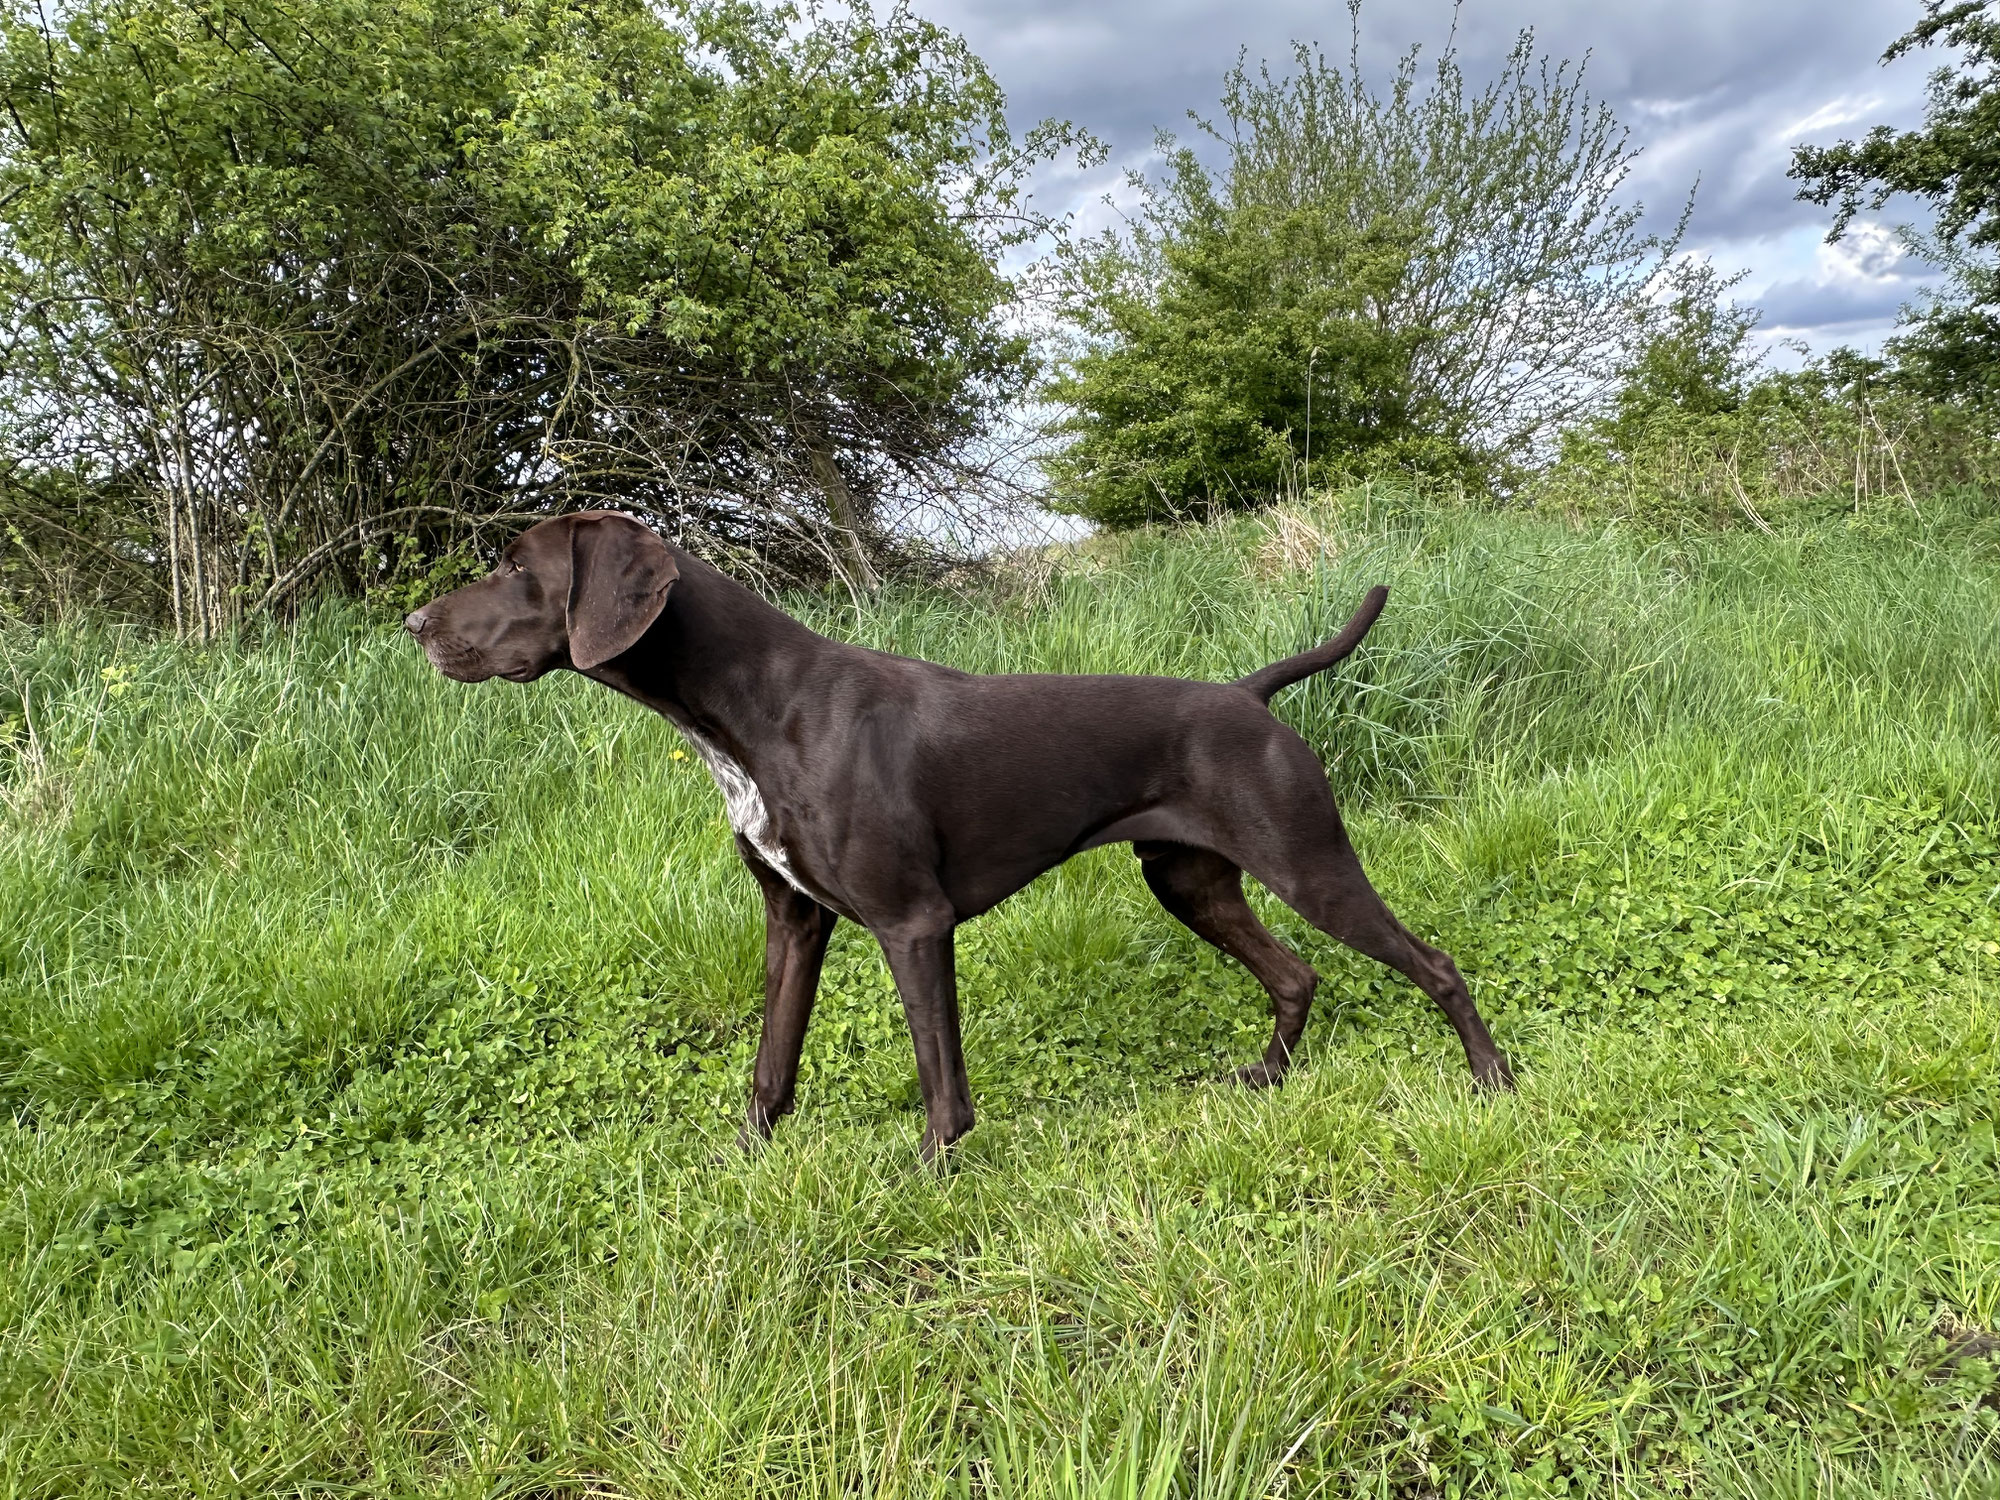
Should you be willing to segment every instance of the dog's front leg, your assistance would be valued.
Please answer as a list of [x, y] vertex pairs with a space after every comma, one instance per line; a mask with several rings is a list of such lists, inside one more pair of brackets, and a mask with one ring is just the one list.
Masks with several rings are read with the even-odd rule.
[[927, 1119], [920, 1150], [925, 1162], [937, 1162], [943, 1152], [973, 1127], [974, 1115], [962, 1051], [955, 979], [953, 917], [942, 914], [937, 918], [876, 932], [898, 989], [912, 1036]]
[[802, 1047], [830, 937], [837, 921], [835, 913], [796, 890], [750, 850], [744, 850], [744, 859], [764, 891], [767, 921], [765, 1002], [760, 1046], [755, 1060], [747, 1117], [739, 1139], [746, 1150], [769, 1138], [777, 1120], [792, 1110]]

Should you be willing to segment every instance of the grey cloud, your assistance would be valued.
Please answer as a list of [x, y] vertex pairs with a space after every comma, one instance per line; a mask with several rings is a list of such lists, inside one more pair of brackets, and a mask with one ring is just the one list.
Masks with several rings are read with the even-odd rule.
[[1922, 284], [1906, 279], [1818, 281], [1795, 277], [1775, 284], [1753, 300], [1763, 313], [1758, 331], [1765, 333], [1818, 332], [1834, 333], [1859, 326], [1892, 322], [1903, 305], [1915, 300]]
[[[1671, 223], [1695, 178], [1702, 179], [1691, 236], [1698, 244], [1747, 240], [1826, 220], [1826, 211], [1798, 202], [1786, 173], [1793, 144], [1853, 136], [1875, 123], [1908, 124], [1917, 118], [1923, 78], [1939, 59], [1920, 57], [1880, 68], [1878, 56], [1920, 13], [1914, 0], [1778, 0], [1757, 6], [1726, 0], [1608, 6], [1594, 0], [1532, 5], [1520, 0], [1475, 1], [1458, 13], [1455, 43], [1472, 78], [1490, 75], [1523, 27], [1534, 26], [1539, 50], [1556, 58], [1588, 56], [1591, 89], [1610, 103], [1645, 149], [1629, 185], [1656, 224]], [[1240, 48], [1283, 67], [1293, 38], [1317, 42], [1338, 57], [1349, 46], [1346, 6], [1285, 1], [1108, 0], [1083, 7], [1046, 0], [932, 0], [925, 13], [961, 31], [995, 70], [1019, 124], [1055, 114], [1093, 129], [1125, 160], [1141, 156], [1157, 127], [1187, 134], [1187, 110], [1211, 111], [1222, 75]], [[1451, 33], [1452, 7], [1443, 0], [1392, 7], [1377, 0], [1363, 11], [1362, 59], [1369, 74], [1384, 78], [1404, 48], [1419, 41], [1433, 57]], [[1094, 199], [1112, 174], [1089, 181], [1052, 177], [1044, 190], [1054, 205]], [[1852, 120], [1798, 131], [1841, 100], [1869, 106]]]

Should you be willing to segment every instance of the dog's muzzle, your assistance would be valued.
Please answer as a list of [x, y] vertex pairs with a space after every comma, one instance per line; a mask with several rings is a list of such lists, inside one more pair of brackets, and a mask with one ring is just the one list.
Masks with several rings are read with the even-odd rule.
[[421, 645], [432, 664], [446, 677], [460, 682], [478, 682], [490, 674], [483, 667], [479, 653], [455, 637], [441, 630], [426, 609], [420, 608], [406, 616], [403, 627]]

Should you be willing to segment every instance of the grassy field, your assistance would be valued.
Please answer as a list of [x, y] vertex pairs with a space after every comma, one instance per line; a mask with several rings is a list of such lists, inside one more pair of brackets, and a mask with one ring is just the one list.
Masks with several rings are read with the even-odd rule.
[[1474, 1099], [1455, 1039], [1419, 993], [1265, 907], [1326, 976], [1302, 1066], [1282, 1093], [1242, 1094], [1212, 1080], [1269, 1034], [1262, 992], [1158, 911], [1124, 849], [1082, 857], [962, 932], [960, 971], [979, 1126], [943, 1176], [917, 1169], [918, 1095], [900, 1010], [866, 934], [837, 935], [793, 1121], [754, 1159], [733, 1152], [760, 993], [760, 907], [708, 779], [668, 726], [579, 678], [467, 688], [444, 681], [383, 621], [327, 612], [280, 640], [200, 651], [87, 631], [0, 642], [0, 1483], [8, 1494], [1264, 1496], [2000, 1494], [2000, 1393], [1982, 1335], [2000, 1324], [2000, 527], [1911, 517], [1667, 542], [1504, 516], [1400, 510], [1377, 494], [1266, 523], [1101, 544], [1023, 564], [972, 593], [795, 602], [824, 631], [974, 669], [1236, 674], [1332, 632], [1372, 581], [1395, 589], [1362, 653], [1279, 707], [1323, 752], [1374, 881], [1408, 924], [1454, 952], [1522, 1081], [1515, 1098]]

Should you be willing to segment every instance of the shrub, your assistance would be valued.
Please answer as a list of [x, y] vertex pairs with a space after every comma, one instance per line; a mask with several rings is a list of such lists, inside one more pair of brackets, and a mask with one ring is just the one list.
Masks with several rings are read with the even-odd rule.
[[1887, 504], [1915, 509], [1940, 492], [1981, 489], [2000, 476], [2000, 457], [1979, 410], [1916, 390], [1902, 369], [1843, 350], [1792, 373], [1764, 370], [1748, 346], [1757, 313], [1722, 300], [1737, 278], [1723, 278], [1703, 262], [1676, 266], [1651, 333], [1627, 368], [1608, 411], [1562, 433], [1556, 462], [1523, 489], [1530, 504], [1576, 516], [1621, 516], [1672, 529], [1746, 524], [1766, 528], [1781, 519], [1846, 507], [1858, 512]]
[[1028, 372], [1026, 343], [1001, 320], [1011, 290], [996, 259], [1029, 225], [1017, 197], [1026, 152], [1009, 143], [996, 85], [958, 38], [901, 10], [823, 16], [724, 3], [542, 0], [500, 9], [476, 0], [254, 0], [220, 9], [184, 0], [85, 0], [51, 10], [8, 0], [0, 9], [0, 297], [16, 314], [0, 334], [0, 516], [21, 604], [45, 614], [51, 578], [203, 636], [332, 581], [357, 588], [364, 552], [409, 535], [442, 552], [478, 523], [511, 522], [577, 504], [617, 504], [668, 517], [692, 543], [830, 558], [876, 532], [874, 501], [963, 487], [961, 455]]
[[1082, 344], [1045, 387], [1068, 443], [1047, 461], [1060, 506], [1110, 526], [1263, 503], [1311, 471], [1430, 476], [1479, 485], [1499, 484], [1560, 425], [1592, 407], [1628, 354], [1647, 310], [1646, 287], [1672, 243], [1639, 233], [1640, 207], [1614, 201], [1633, 153], [1612, 113], [1584, 92], [1581, 69], [1540, 59], [1524, 33], [1494, 82], [1474, 91], [1448, 51], [1421, 90], [1412, 50], [1385, 93], [1301, 44], [1288, 78], [1236, 67], [1225, 77], [1222, 123], [1201, 125], [1228, 153], [1220, 172], [1165, 136], [1166, 173], [1157, 181], [1134, 178], [1142, 205], [1129, 233], [1082, 243], [1060, 260], [1059, 293]]

